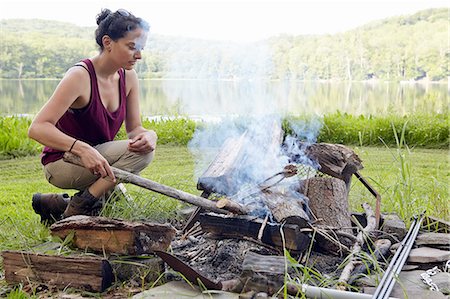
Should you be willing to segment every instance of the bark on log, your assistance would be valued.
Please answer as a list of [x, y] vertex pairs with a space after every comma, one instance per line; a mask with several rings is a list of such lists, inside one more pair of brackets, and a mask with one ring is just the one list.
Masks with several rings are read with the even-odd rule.
[[112, 283], [114, 279], [111, 266], [107, 260], [101, 258], [89, 257], [72, 257], [48, 255], [21, 251], [5, 251], [2, 253], [3, 261], [3, 266], [5, 273], [5, 279], [7, 283], [11, 284], [35, 282], [51, 285], [63, 289], [67, 287], [71, 287], [96, 292], [101, 292], [108, 288]]
[[[217, 208], [215, 202], [212, 201], [199, 196], [193, 195], [183, 191], [175, 189], [175, 188], [158, 183], [123, 170], [111, 166], [111, 168], [116, 178], [124, 182], [130, 183], [140, 187], [174, 198], [190, 204], [198, 206], [203, 208], [206, 210], [218, 213], [226, 214], [230, 212], [228, 211]], [[64, 160], [77, 165], [82, 166], [81, 162], [78, 157], [71, 153], [67, 152], [64, 155]], [[243, 210], [241, 214], [246, 214]]]
[[358, 256], [364, 243], [366, 236], [371, 232], [376, 229], [377, 221], [372, 209], [368, 203], [363, 203], [362, 206], [365, 212], [367, 219], [367, 226], [363, 230], [359, 232], [357, 236], [357, 240], [351, 249], [352, 251], [348, 260], [348, 262], [341, 273], [336, 288], [339, 290], [345, 290], [348, 282], [350, 278], [352, 272], [358, 263], [359, 263]]
[[95, 217], [78, 215], [67, 218], [53, 224], [50, 228], [52, 234], [64, 239], [71, 233], [74, 232], [73, 241], [74, 246], [83, 250], [87, 248], [97, 252], [102, 252], [129, 255], [138, 255], [152, 253], [156, 250], [164, 251], [168, 248], [176, 233], [175, 229], [169, 224], [161, 224], [138, 222], [131, 222], [101, 217]]
[[320, 177], [314, 177], [304, 181], [300, 188], [300, 192], [309, 198], [309, 206], [316, 219], [320, 219], [320, 224], [339, 228], [350, 227], [351, 225], [349, 206], [347, 198], [347, 194], [345, 184], [341, 179]]
[[[301, 231], [302, 227], [292, 224], [286, 224], [282, 226], [280, 224], [268, 223], [263, 226], [263, 219], [249, 216], [236, 216], [232, 217], [213, 213], [205, 213], [199, 215], [199, 221], [203, 231], [211, 233], [212, 236], [220, 238], [226, 238], [245, 239], [245, 237], [257, 240], [261, 227], [263, 227], [261, 242], [271, 246], [275, 246], [279, 248], [286, 248], [296, 253], [300, 253], [306, 249], [310, 242], [310, 238], [308, 234]], [[279, 232], [282, 228], [283, 235]]]

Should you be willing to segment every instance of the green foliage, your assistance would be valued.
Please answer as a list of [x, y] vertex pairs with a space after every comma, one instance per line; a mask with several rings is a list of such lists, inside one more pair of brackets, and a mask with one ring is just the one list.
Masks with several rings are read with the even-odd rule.
[[338, 143], [350, 145], [377, 146], [382, 145], [381, 141], [388, 146], [397, 146], [396, 136], [403, 134], [405, 139], [405, 143], [413, 147], [438, 148], [445, 148], [449, 146], [449, 125], [448, 116], [444, 114], [426, 115], [417, 114], [408, 116], [399, 116], [393, 115], [376, 117], [372, 116], [355, 116], [344, 113], [337, 113], [324, 116], [324, 125], [319, 135], [318, 142]]
[[11, 158], [29, 155], [31, 154], [35, 154], [42, 148], [39, 144], [28, 137], [27, 134], [28, 128], [31, 123], [31, 119], [25, 117], [14, 116], [10, 117], [0, 117], [0, 158]]
[[[409, 16], [394, 17], [374, 22], [346, 32], [332, 35], [301, 36], [282, 35], [246, 45], [216, 41], [161, 36], [151, 34], [141, 63], [135, 68], [141, 78], [203, 78], [222, 79], [254, 77], [270, 79], [317, 80], [366, 80], [371, 79], [394, 80], [417, 80], [424, 79], [444, 82], [450, 74], [448, 69], [449, 61], [447, 38], [448, 28], [448, 9], [442, 8], [424, 10]], [[66, 69], [82, 58], [91, 56], [97, 49], [93, 35], [95, 28], [81, 27], [61, 22], [37, 20], [2, 20], [0, 24], [2, 31], [2, 46], [0, 50], [0, 78], [38, 78], [61, 77]]]
[[[303, 126], [307, 132], [320, 129], [320, 121], [323, 123], [317, 137], [317, 142], [339, 143], [349, 145], [374, 146], [397, 146], [396, 134], [402, 133], [406, 144], [412, 147], [433, 148], [448, 148], [450, 144], [449, 132], [450, 126], [447, 115], [442, 114], [430, 115], [415, 115], [399, 117], [394, 115], [377, 117], [371, 116], [356, 116], [339, 113], [325, 115], [321, 120], [308, 116], [286, 117], [282, 124], [285, 134], [293, 134], [293, 126]], [[42, 150], [42, 146], [28, 137], [27, 131], [32, 119], [26, 117], [12, 116], [14, 117], [0, 117], [0, 160], [37, 154]], [[158, 136], [158, 144], [187, 145], [193, 136], [195, 130], [201, 128], [202, 124], [186, 118], [176, 118], [172, 119], [152, 120], [143, 120], [143, 126], [148, 129], [154, 129]], [[124, 127], [123, 126], [115, 139], [127, 139]], [[242, 118], [237, 118], [236, 127], [244, 126], [246, 121]], [[306, 138], [310, 141], [314, 141], [314, 137], [296, 136], [301, 139]]]

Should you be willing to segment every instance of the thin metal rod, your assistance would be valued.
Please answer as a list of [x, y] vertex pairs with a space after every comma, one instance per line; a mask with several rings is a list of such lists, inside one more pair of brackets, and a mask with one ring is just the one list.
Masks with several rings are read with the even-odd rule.
[[373, 298], [386, 298], [390, 293], [392, 289], [395, 284], [393, 278], [393, 274], [398, 275], [402, 268], [406, 260], [413, 245], [417, 235], [420, 228], [421, 223], [423, 219], [423, 214], [418, 222], [418, 216], [414, 216], [414, 220], [406, 236], [402, 241], [400, 246], [397, 250], [379, 284], [373, 295]]
[[400, 273], [402, 269], [404, 264], [409, 256], [410, 251], [415, 241], [417, 235], [420, 229], [423, 218], [422, 216], [416, 224], [408, 242], [405, 247], [404, 252], [399, 259], [398, 263], [395, 266], [389, 277], [388, 282], [383, 288], [382, 292], [381, 297], [374, 297], [377, 298], [387, 298], [390, 294], [394, 286], [396, 281], [393, 278], [393, 276], [397, 277], [399, 273]]

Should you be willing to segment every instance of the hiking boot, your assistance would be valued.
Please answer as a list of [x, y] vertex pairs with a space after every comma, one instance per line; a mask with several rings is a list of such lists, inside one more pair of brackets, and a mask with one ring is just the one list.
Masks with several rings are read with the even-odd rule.
[[102, 208], [102, 200], [97, 198], [90, 194], [88, 190], [84, 190], [86, 191], [79, 192], [73, 195], [68, 205], [63, 214], [63, 217], [66, 218], [71, 216], [78, 215], [98, 216]]
[[53, 193], [47, 194], [35, 193], [32, 197], [32, 205], [33, 209], [41, 218], [41, 223], [49, 225], [62, 218], [61, 217], [68, 205], [70, 199], [69, 195], [65, 193], [61, 194], [57, 194]]

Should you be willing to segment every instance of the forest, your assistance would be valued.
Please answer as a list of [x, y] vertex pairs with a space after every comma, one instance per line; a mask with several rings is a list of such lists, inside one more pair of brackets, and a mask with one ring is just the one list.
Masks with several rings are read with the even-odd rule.
[[[395, 17], [375, 21], [345, 32], [331, 35], [282, 35], [252, 43], [243, 43], [216, 41], [157, 35], [151, 33], [136, 69], [142, 79], [159, 78], [208, 79], [228, 80], [233, 79], [297, 80], [337, 80], [356, 81], [365, 80], [410, 81], [424, 80], [435, 81], [446, 81], [449, 75], [448, 12], [447, 8], [423, 10], [411, 15]], [[0, 78], [7, 79], [48, 78], [61, 78], [68, 68], [81, 59], [95, 55], [98, 49], [94, 41], [94, 27], [82, 27], [58, 21], [9, 19], [0, 21], [1, 40], [0, 51]]]

